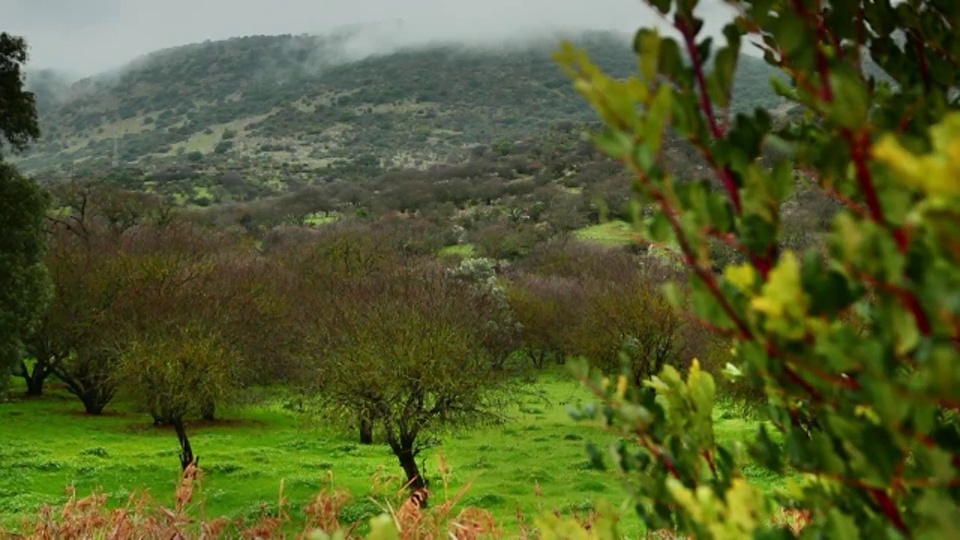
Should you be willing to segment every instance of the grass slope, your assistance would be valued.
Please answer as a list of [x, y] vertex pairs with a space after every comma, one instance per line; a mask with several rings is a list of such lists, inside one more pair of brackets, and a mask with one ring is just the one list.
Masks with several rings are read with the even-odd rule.
[[[40, 399], [16, 399], [0, 405], [0, 527], [15, 528], [23, 514], [34, 512], [41, 504], [63, 502], [65, 486], [73, 484], [82, 497], [101, 486], [114, 502], [123, 502], [132, 490], [146, 488], [163, 503], [171, 505], [178, 472], [176, 438], [171, 430], [153, 427], [147, 417], [115, 407], [113, 412], [100, 417], [84, 416], [78, 402], [58, 388]], [[257, 518], [263, 507], [275, 508], [281, 480], [295, 516], [321, 488], [326, 477], [331, 473], [336, 484], [349, 488], [356, 497], [343, 517], [350, 520], [363, 519], [380, 512], [369, 496], [374, 474], [398, 475], [401, 470], [385, 445], [358, 446], [352, 434], [332, 430], [283, 406], [279, 400], [229, 412], [230, 419], [210, 425], [191, 425], [191, 439], [206, 474], [203, 484], [207, 517]], [[574, 381], [548, 374], [537, 383], [549, 403], [540, 398], [528, 398], [508, 425], [443, 437], [442, 451], [451, 469], [451, 494], [469, 481], [475, 481], [462, 504], [490, 509], [508, 530], [517, 530], [516, 514], [519, 509], [529, 520], [542, 511], [588, 509], [602, 498], [619, 505], [626, 495], [614, 473], [591, 470], [586, 457], [585, 442], [611, 440], [594, 426], [573, 422], [566, 409], [589, 398]], [[721, 419], [717, 432], [723, 440], [742, 440], [756, 428], [750, 421]], [[426, 452], [426, 475], [433, 475], [439, 489], [437, 451]], [[628, 510], [623, 525], [628, 534], [641, 532], [641, 524]], [[758, 481], [771, 485], [779, 479], [756, 477]], [[541, 495], [534, 494], [539, 483]]]
[[639, 243], [643, 237], [631, 224], [621, 220], [614, 220], [586, 227], [576, 231], [575, 235], [580, 239], [593, 241], [603, 245], [618, 246], [622, 246]]

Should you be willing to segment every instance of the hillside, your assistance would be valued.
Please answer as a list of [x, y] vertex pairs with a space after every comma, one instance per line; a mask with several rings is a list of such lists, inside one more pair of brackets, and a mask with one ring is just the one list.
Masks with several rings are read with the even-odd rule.
[[[458, 160], [470, 146], [528, 137], [560, 122], [591, 120], [594, 116], [550, 57], [558, 40], [535, 41], [522, 47], [474, 48], [453, 45], [404, 49], [357, 59], [345, 37], [282, 36], [245, 37], [167, 49], [137, 60], [116, 73], [82, 80], [68, 89], [54, 75], [34, 78], [43, 132], [41, 142], [18, 160], [20, 168], [41, 176], [98, 176], [117, 167], [141, 176], [172, 167], [239, 171], [247, 181], [274, 186], [279, 192], [287, 182], [312, 183], [322, 179], [366, 177], [391, 168], [413, 167]], [[636, 71], [628, 35], [590, 34], [572, 38], [609, 72], [623, 77]], [[775, 106], [779, 100], [769, 89], [770, 68], [759, 59], [745, 56], [737, 80], [741, 106]]]

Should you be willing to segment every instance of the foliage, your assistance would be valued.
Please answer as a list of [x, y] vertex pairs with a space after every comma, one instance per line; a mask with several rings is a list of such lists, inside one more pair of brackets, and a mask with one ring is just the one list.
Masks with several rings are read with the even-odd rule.
[[573, 278], [554, 276], [540, 276], [526, 273], [512, 278], [509, 293], [509, 304], [520, 326], [520, 348], [529, 358], [535, 367], [542, 368], [549, 359], [562, 364], [571, 350], [569, 324], [577, 322], [577, 311], [581, 306], [581, 292], [577, 282]]
[[[40, 137], [34, 93], [25, 90], [22, 69], [27, 59], [27, 45], [23, 38], [13, 36], [5, 32], [0, 32], [0, 143], [4, 141], [16, 151], [25, 150], [28, 143]], [[0, 160], [2, 158], [2, 144], [0, 144]]]
[[223, 404], [238, 392], [243, 379], [240, 373], [243, 363], [222, 337], [201, 326], [185, 323], [167, 335], [143, 335], [125, 346], [117, 375], [122, 381], [123, 390], [131, 395], [141, 407], [152, 415], [157, 423], [170, 423], [175, 427], [181, 447], [181, 465], [184, 469], [199, 459], [194, 454], [185, 430], [184, 420], [189, 416], [202, 417], [211, 405]]
[[23, 354], [23, 343], [32, 331], [49, 299], [50, 285], [47, 271], [42, 264], [45, 248], [43, 225], [44, 215], [49, 204], [49, 197], [35, 182], [19, 174], [13, 167], [0, 161], [0, 259], [0, 391], [5, 389], [11, 369], [18, 365]]
[[56, 375], [84, 404], [89, 413], [99, 414], [114, 396], [117, 386], [113, 374], [119, 363], [122, 339], [130, 319], [121, 316], [121, 310], [137, 297], [135, 276], [132, 271], [138, 227], [149, 225], [158, 226], [166, 222], [167, 216], [161, 207], [148, 204], [150, 197], [87, 185], [62, 184], [55, 193], [57, 209], [48, 221], [50, 245], [45, 261], [54, 289], [53, 299], [27, 341], [27, 349], [35, 359], [32, 367], [23, 364], [21, 372], [33, 394], [41, 394], [43, 382], [49, 375]]
[[497, 305], [474, 293], [470, 286], [450, 277], [433, 263], [419, 263], [407, 260], [390, 268], [353, 277], [354, 285], [334, 288], [338, 300], [328, 303], [324, 314], [315, 315], [325, 326], [324, 343], [318, 343], [314, 352], [319, 398], [330, 406], [343, 411], [349, 421], [361, 420], [381, 425], [386, 441], [399, 461], [412, 487], [421, 488], [427, 484], [415, 460], [435, 436], [445, 430], [501, 421], [506, 397], [513, 386], [507, 371], [493, 368], [485, 334], [497, 331], [487, 326]]
[[23, 39], [1, 32], [0, 37], [0, 230], [3, 234], [0, 238], [0, 391], [5, 390], [11, 369], [18, 364], [23, 353], [23, 343], [48, 299], [48, 279], [42, 261], [45, 246], [43, 236], [43, 218], [49, 204], [48, 196], [33, 180], [23, 176], [14, 168], [3, 162], [2, 145], [4, 141], [16, 151], [24, 150], [29, 142], [40, 136], [33, 94], [24, 90], [21, 70], [27, 59], [27, 45]]
[[[716, 383], [695, 361], [685, 379], [672, 366], [637, 387], [624, 375], [615, 381], [578, 372], [606, 403], [584, 414], [602, 418], [628, 442], [611, 449], [615, 464], [631, 478], [641, 517], [651, 526], [669, 528], [700, 538], [790, 538], [794, 532], [769, 520], [778, 507], [796, 508], [807, 518], [802, 537], [943, 538], [959, 534], [960, 439], [956, 397], [960, 391], [960, 261], [957, 171], [960, 125], [956, 92], [960, 43], [953, 38], [960, 16], [955, 2], [837, 0], [829, 2], [730, 1], [739, 17], [723, 29], [726, 44], [715, 49], [695, 11], [698, 1], [651, 0], [647, 3], [670, 19], [676, 38], [645, 27], [635, 35], [640, 74], [624, 81], [607, 76], [569, 44], [557, 55], [607, 126], [593, 138], [598, 147], [631, 170], [638, 198], [659, 208], [645, 228], [648, 239], [661, 244], [676, 243], [691, 274], [692, 314], [733, 345], [729, 371], [744, 384], [766, 392], [765, 422], [745, 448], [751, 459], [771, 472], [798, 471], [804, 478], [783, 492], [767, 492], [743, 478], [744, 455], [735, 446], [717, 443], [711, 414], [716, 398]], [[774, 88], [805, 111], [776, 127], [764, 110], [730, 117], [731, 85], [744, 38], [758, 46], [768, 62], [790, 75], [790, 84], [773, 81]], [[831, 221], [825, 245], [799, 252], [777, 245], [783, 229], [782, 205], [793, 187], [795, 174], [842, 203], [843, 208]], [[667, 126], [691, 142], [704, 156], [722, 189], [710, 190], [708, 181], [680, 184], [659, 159]], [[714, 274], [707, 242], [712, 237], [736, 248], [747, 260]], [[781, 147], [786, 157], [772, 166], [757, 159], [766, 144]], [[682, 299], [669, 287], [667, 294], [680, 308]], [[868, 58], [875, 68], [862, 69]]]
[[643, 269], [632, 269], [612, 280], [584, 279], [581, 283], [582, 293], [578, 316], [568, 325], [570, 353], [590, 359], [593, 364], [608, 373], [617, 374], [622, 368], [628, 370], [635, 385], [657, 373], [666, 365], [682, 366], [695, 354], [685, 321], [660, 294], [658, 288], [667, 275], [656, 261], [647, 261]]
[[456, 266], [447, 270], [447, 276], [467, 284], [479, 306], [483, 307], [483, 317], [480, 321], [481, 326], [477, 335], [481, 338], [479, 344], [490, 356], [493, 369], [504, 369], [509, 358], [517, 349], [520, 328], [509, 303], [506, 289], [499, 277], [496, 261], [484, 258], [468, 258], [463, 260]]
[[[581, 121], [591, 115], [550, 61], [551, 41], [525, 39], [497, 48], [449, 44], [380, 51], [359, 59], [348, 36], [247, 36], [156, 52], [126, 67], [118, 76], [96, 76], [76, 82], [65, 100], [42, 107], [43, 138], [20, 163], [25, 171], [53, 173], [65, 165], [100, 176], [110, 173], [114, 159], [143, 171], [141, 182], [154, 182], [153, 175], [173, 166], [192, 165], [211, 176], [225, 169], [240, 170], [254, 188], [277, 194], [296, 183], [312, 183], [319, 179], [366, 179], [390, 170], [460, 160], [466, 147], [535, 136], [557, 122]], [[578, 34], [608, 69], [620, 74], [628, 74], [635, 63], [626, 46], [630, 36], [610, 33]], [[747, 58], [738, 85], [746, 89], [744, 104], [760, 102], [773, 107], [779, 98], [761, 83], [769, 76], [770, 68], [757, 58]], [[46, 96], [56, 92], [44, 86], [55, 81], [38, 78], [34, 90]], [[206, 179], [191, 184], [217, 184]]]

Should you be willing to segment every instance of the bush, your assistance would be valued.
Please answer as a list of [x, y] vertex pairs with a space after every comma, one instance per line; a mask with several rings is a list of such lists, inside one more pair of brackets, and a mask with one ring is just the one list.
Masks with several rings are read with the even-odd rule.
[[[712, 418], [717, 382], [694, 361], [685, 379], [673, 366], [636, 386], [625, 373], [614, 382], [580, 364], [576, 372], [606, 405], [581, 411], [583, 417], [599, 417], [627, 442], [612, 447], [617, 466], [631, 479], [638, 513], [646, 524], [697, 538], [792, 538], [801, 530], [804, 538], [942, 538], [956, 536], [960, 515], [960, 301], [960, 166], [960, 113], [955, 89], [960, 82], [960, 42], [940, 38], [956, 31], [957, 9], [942, 2], [885, 2], [833, 0], [827, 8], [816, 2], [732, 1], [741, 17], [723, 29], [727, 44], [713, 52], [693, 10], [697, 2], [652, 0], [647, 3], [671, 17], [679, 40], [642, 28], [634, 40], [640, 61], [640, 77], [627, 81], [610, 78], [568, 44], [556, 56], [607, 124], [593, 139], [599, 149], [623, 163], [633, 176], [639, 203], [657, 206], [645, 234], [660, 244], [677, 245], [690, 272], [692, 303], [688, 315], [730, 344], [728, 374], [746, 388], [765, 396], [761, 427], [744, 448], [715, 442]], [[789, 85], [775, 78], [772, 85], [800, 113], [775, 119], [764, 109], [730, 118], [731, 84], [745, 36], [764, 51], [766, 60], [790, 76]], [[808, 176], [842, 207], [816, 242], [783, 242], [784, 205], [794, 187], [793, 173]], [[667, 128], [691, 143], [709, 164], [721, 189], [705, 181], [679, 184], [660, 161]], [[795, 474], [801, 477], [790, 490], [769, 490], [749, 482], [741, 472], [749, 465], [773, 475]], [[716, 239], [744, 254], [744, 262], [727, 264], [718, 276], [708, 246]], [[781, 160], [769, 165], [760, 159], [769, 144], [785, 149]], [[666, 295], [678, 308], [686, 305], [674, 286]]]

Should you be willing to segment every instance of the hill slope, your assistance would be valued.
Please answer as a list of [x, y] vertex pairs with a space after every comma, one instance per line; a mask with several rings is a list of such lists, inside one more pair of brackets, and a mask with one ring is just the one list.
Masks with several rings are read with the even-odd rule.
[[[342, 37], [284, 36], [246, 37], [161, 50], [137, 61], [115, 74], [79, 81], [68, 90], [44, 87], [42, 78], [38, 90], [43, 138], [18, 164], [25, 170], [45, 176], [68, 174], [99, 175], [111, 169], [135, 167], [142, 173], [184, 166], [240, 171], [245, 177], [282, 184], [288, 179], [309, 183], [322, 179], [368, 176], [393, 167], [416, 167], [458, 159], [467, 147], [526, 137], [558, 122], [589, 120], [594, 116], [550, 57], [557, 40], [543, 41], [520, 47], [480, 48], [441, 46], [404, 49], [352, 61]], [[622, 77], [634, 73], [636, 64], [628, 35], [590, 34], [572, 38], [610, 73]], [[742, 90], [740, 105], [773, 107], [779, 102], [769, 89], [770, 68], [757, 58], [744, 57], [736, 84]]]

